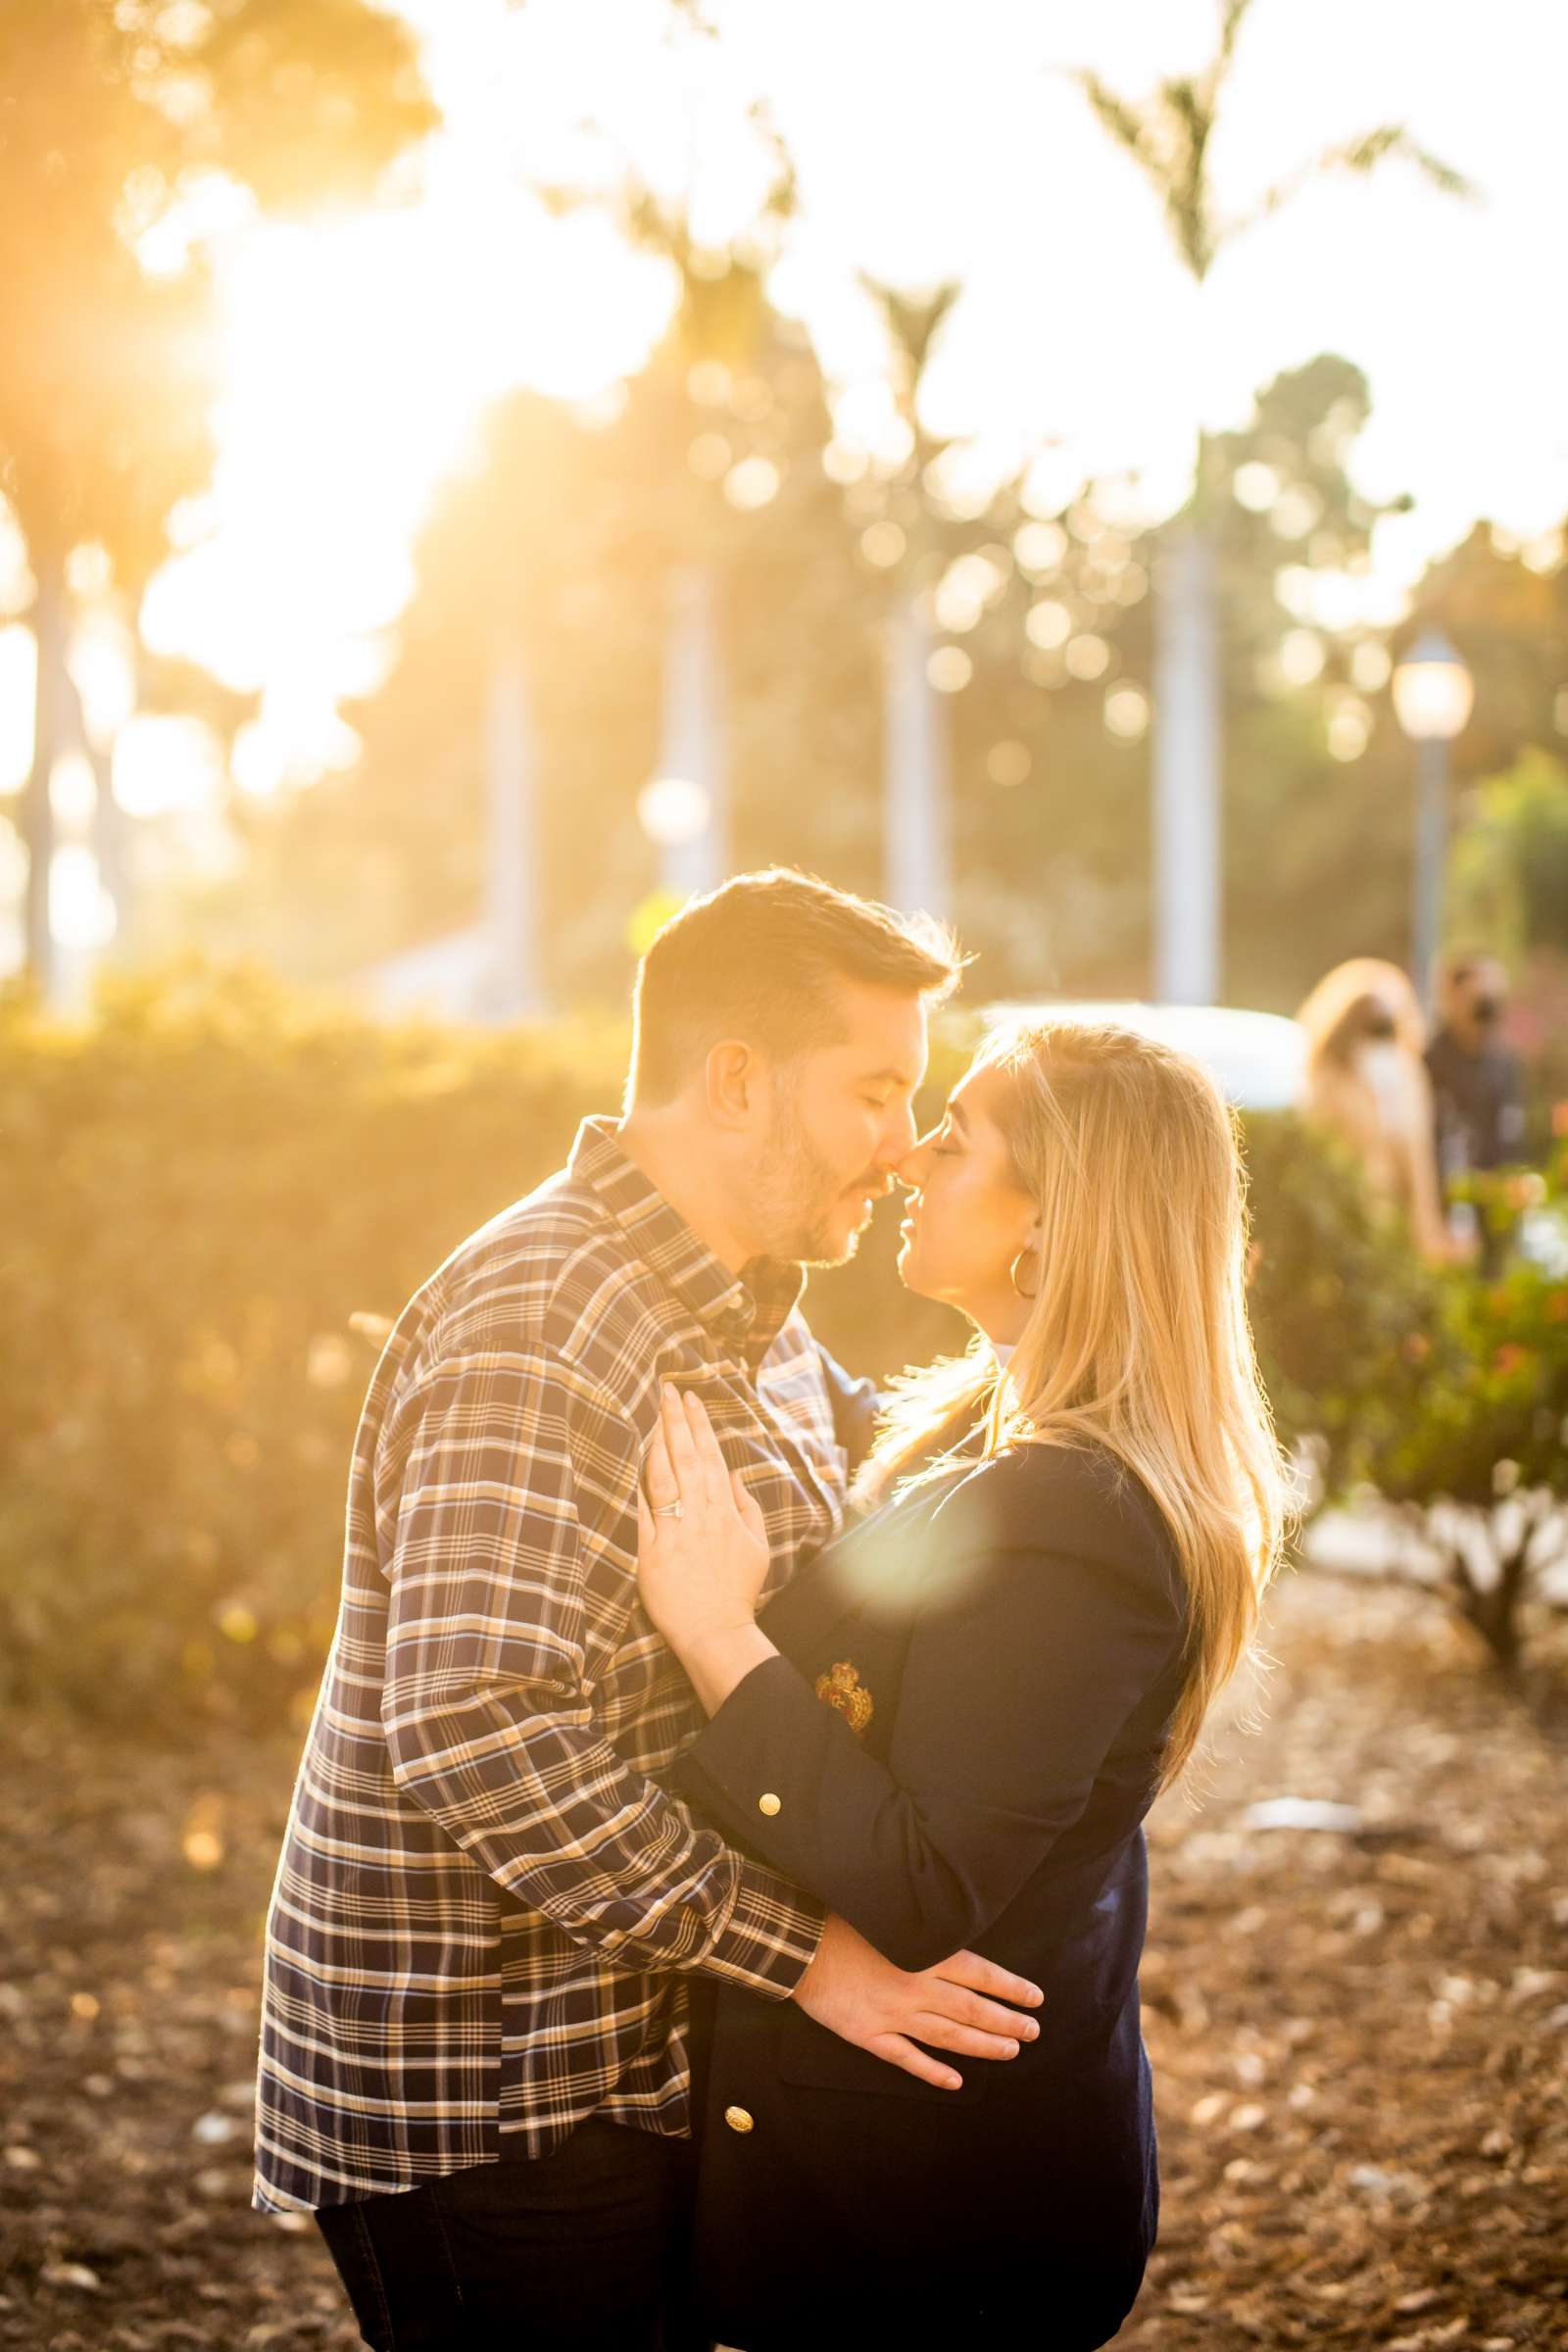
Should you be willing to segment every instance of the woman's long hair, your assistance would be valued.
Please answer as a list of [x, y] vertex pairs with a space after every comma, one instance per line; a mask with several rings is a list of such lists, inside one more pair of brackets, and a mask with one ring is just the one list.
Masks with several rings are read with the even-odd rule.
[[[1355, 957], [1332, 969], [1313, 989], [1297, 1014], [1307, 1044], [1299, 1106], [1308, 1124], [1330, 1136], [1354, 1156], [1374, 1196], [1395, 1202], [1408, 1220], [1416, 1245], [1429, 1259], [1441, 1263], [1449, 1251], [1434, 1149], [1431, 1084], [1424, 1058], [1425, 1023], [1413, 985], [1401, 969], [1379, 958]], [[1378, 1048], [1375, 1063], [1364, 1050], [1371, 1044]]]
[[1426, 1046], [1426, 1026], [1414, 986], [1401, 968], [1384, 959], [1364, 956], [1348, 959], [1324, 974], [1302, 1003], [1296, 1017], [1304, 1034], [1309, 1071], [1325, 1057], [1343, 1056], [1348, 1032], [1354, 1028], [1352, 1017], [1370, 999], [1375, 1000], [1393, 1022], [1396, 1039], [1414, 1059], [1420, 1061]]
[[962, 1359], [940, 1363], [902, 1382], [864, 1475], [863, 1493], [880, 1496], [899, 1477], [941, 1478], [958, 1465], [927, 1459], [958, 1415], [984, 1411], [987, 1457], [1029, 1444], [1103, 1447], [1139, 1479], [1162, 1514], [1181, 1561], [1189, 1599], [1185, 1680], [1162, 1758], [1161, 1787], [1175, 1781], [1193, 1752], [1209, 1705], [1242, 1660], [1255, 1632], [1261, 1594], [1279, 1563], [1290, 1489], [1256, 1366], [1246, 1307], [1248, 1223], [1236, 1120], [1210, 1077], [1187, 1055], [1126, 1029], [1042, 1019], [1000, 1029], [976, 1057], [1010, 1082], [998, 1110], [1019, 1184], [1038, 1203], [1042, 1235], [1037, 1292], [1004, 1376], [983, 1341]]

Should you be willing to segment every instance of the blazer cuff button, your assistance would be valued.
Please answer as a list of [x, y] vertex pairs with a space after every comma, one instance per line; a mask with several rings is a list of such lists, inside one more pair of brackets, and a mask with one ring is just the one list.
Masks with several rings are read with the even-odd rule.
[[777, 1816], [781, 1810], [781, 1798], [774, 1792], [765, 1792], [759, 1797], [758, 1804], [760, 1812], [768, 1817]]

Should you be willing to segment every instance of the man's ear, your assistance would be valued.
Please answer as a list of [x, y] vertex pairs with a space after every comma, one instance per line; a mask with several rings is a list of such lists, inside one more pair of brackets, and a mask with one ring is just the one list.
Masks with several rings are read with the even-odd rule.
[[749, 1125], [757, 1110], [761, 1074], [760, 1066], [753, 1048], [736, 1041], [724, 1041], [710, 1049], [705, 1067], [706, 1105], [710, 1118], [720, 1127], [737, 1133]]

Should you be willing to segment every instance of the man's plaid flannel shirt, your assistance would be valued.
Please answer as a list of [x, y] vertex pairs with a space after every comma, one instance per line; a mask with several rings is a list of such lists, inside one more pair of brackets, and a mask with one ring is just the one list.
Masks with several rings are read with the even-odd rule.
[[689, 1682], [637, 1604], [635, 1488], [664, 1378], [694, 1381], [768, 1520], [774, 1590], [840, 1523], [846, 1479], [821, 1360], [799, 1313], [800, 1270], [759, 1263], [742, 1283], [704, 1247], [621, 1149], [612, 1121], [586, 1121], [566, 1169], [464, 1243], [404, 1310], [377, 1366], [354, 1446], [339, 1623], [302, 1761], [268, 1919], [255, 2202], [264, 2210], [316, 2209], [479, 2164], [547, 2153], [591, 2113], [668, 2136], [689, 2131], [685, 1978], [694, 1969], [783, 1999], [803, 1976], [820, 1936], [821, 1906], [701, 1827], [658, 1782], [701, 1725]]

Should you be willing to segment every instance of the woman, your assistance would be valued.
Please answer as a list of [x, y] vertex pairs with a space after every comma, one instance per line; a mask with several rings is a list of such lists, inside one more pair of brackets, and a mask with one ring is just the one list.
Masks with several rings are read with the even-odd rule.
[[1370, 1190], [1403, 1213], [1418, 1250], [1431, 1262], [1440, 1263], [1452, 1254], [1439, 1195], [1431, 1085], [1424, 1058], [1425, 1023], [1410, 980], [1396, 965], [1363, 956], [1335, 966], [1314, 988], [1297, 1014], [1307, 1044], [1301, 1110], [1308, 1121], [1344, 1144], [1360, 1163]]
[[956, 2345], [1006, 2325], [1058, 2352], [1103, 2344], [1131, 2308], [1153, 2238], [1157, 2202], [1153, 2126], [1137, 1993], [1148, 1886], [1142, 1816], [1189, 1760], [1207, 1707], [1246, 1650], [1280, 1543], [1284, 1484], [1245, 1321], [1243, 1187], [1231, 1118], [1209, 1079], [1183, 1055], [1128, 1032], [1041, 1022], [996, 1037], [900, 1171], [912, 1196], [900, 1263], [907, 1287], [961, 1308], [978, 1332], [969, 1355], [907, 1381], [868, 1471], [875, 1511], [754, 1617], [767, 1560], [758, 1513], [725, 1467], [700, 1401], [669, 1396], [648, 1466], [639, 1574], [647, 1611], [680, 1655], [710, 1722], [680, 1765], [682, 1791], [736, 1839], [816, 1893], [902, 1966], [924, 1967], [968, 1944], [1045, 1988], [1038, 2037], [962, 2069], [912, 2042], [872, 2055], [822, 2032], [800, 2009], [716, 1989], [705, 2080], [695, 2273], [710, 2326], [731, 2346]]

